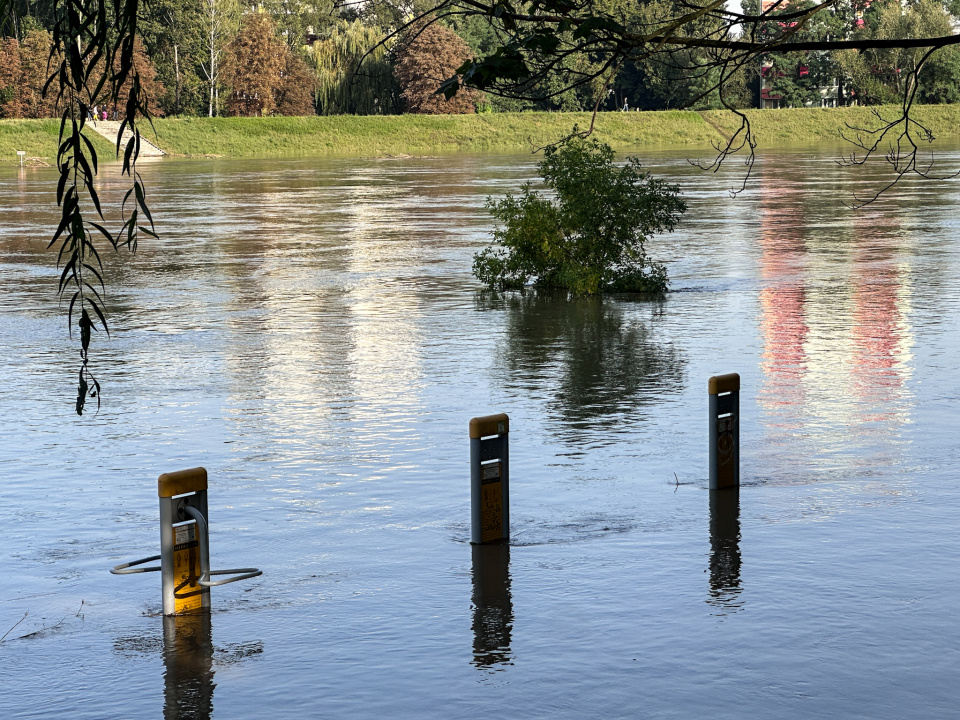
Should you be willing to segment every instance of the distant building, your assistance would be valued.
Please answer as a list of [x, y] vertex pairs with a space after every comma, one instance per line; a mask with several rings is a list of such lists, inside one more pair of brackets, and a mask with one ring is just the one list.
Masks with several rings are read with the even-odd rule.
[[[780, 109], [783, 97], [774, 91], [773, 86], [776, 77], [784, 77], [785, 73], [774, 70], [772, 61], [761, 60], [760, 77], [760, 109]], [[836, 78], [832, 78], [829, 85], [819, 86], [819, 107], [836, 107], [838, 103], [839, 86]], [[776, 6], [784, 7], [788, 4], [782, 0], [761, 0], [761, 12], [766, 13]], [[796, 71], [798, 80], [809, 76], [809, 65], [798, 65]], [[785, 28], [796, 26], [796, 22], [780, 23]], [[804, 104], [808, 107], [817, 106], [815, 101], [811, 99]], [[858, 23], [863, 24], [862, 11], [858, 13]], [[869, 7], [869, 0], [867, 0], [867, 7]]]

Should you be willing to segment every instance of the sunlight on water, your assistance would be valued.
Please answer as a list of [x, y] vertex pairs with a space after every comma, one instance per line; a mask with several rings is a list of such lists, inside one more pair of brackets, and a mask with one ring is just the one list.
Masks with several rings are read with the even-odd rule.
[[[950, 717], [956, 705], [958, 560], [956, 470], [959, 260], [956, 182], [905, 184], [897, 194], [856, 213], [841, 204], [878, 177], [842, 171], [829, 155], [763, 154], [747, 192], [731, 201], [736, 174], [702, 175], [675, 152], [649, 156], [650, 168], [681, 183], [691, 208], [675, 233], [651, 241], [649, 254], [668, 263], [675, 291], [662, 301], [480, 292], [469, 267], [492, 229], [484, 198], [515, 189], [536, 174], [531, 156], [160, 162], [143, 168], [162, 239], [142, 244], [137, 257], [108, 257], [110, 337], [95, 337], [92, 364], [105, 389], [99, 415], [72, 414], [76, 356], [54, 296], [58, 273], [45, 243], [57, 221], [52, 170], [0, 171], [0, 347], [3, 351], [0, 497], [8, 519], [0, 554], [0, 635], [0, 717], [138, 718], [143, 717], [474, 717], [490, 712], [511, 717]], [[157, 475], [199, 464], [210, 470], [211, 561], [215, 567], [261, 566], [263, 577], [214, 589], [209, 617], [162, 618], [157, 574], [112, 577], [109, 566], [157, 552]], [[470, 547], [468, 419], [502, 410], [511, 416], [511, 545]], [[742, 489], [713, 497], [706, 491], [707, 378], [726, 371], [742, 374]], [[107, 203], [123, 197], [118, 168], [108, 165], [100, 182]]]

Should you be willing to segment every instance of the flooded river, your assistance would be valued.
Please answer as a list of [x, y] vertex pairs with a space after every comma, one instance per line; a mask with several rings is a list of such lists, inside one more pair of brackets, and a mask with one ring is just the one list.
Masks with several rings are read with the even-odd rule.
[[[746, 193], [731, 201], [737, 168], [718, 176], [693, 170], [682, 153], [660, 153], [645, 163], [681, 183], [690, 208], [677, 231], [649, 243], [650, 255], [667, 263], [675, 291], [662, 302], [481, 293], [469, 267], [492, 227], [483, 202], [536, 174], [531, 156], [158, 162], [142, 168], [162, 239], [143, 242], [135, 258], [108, 256], [110, 337], [95, 337], [91, 364], [104, 389], [100, 414], [74, 415], [76, 352], [55, 299], [55, 256], [43, 249], [57, 221], [54, 169], [0, 170], [0, 502], [5, 518], [0, 557], [0, 644], [0, 718], [542, 718], [954, 718], [960, 694], [958, 396], [960, 341], [960, 181], [908, 185], [869, 209], [853, 213], [841, 204], [871, 176], [838, 168], [831, 153], [766, 153]], [[159, 574], [112, 576], [109, 567], [158, 552], [157, 475], [202, 464], [209, 470], [212, 566], [260, 566], [262, 577], [213, 589], [210, 617], [162, 619]], [[510, 414], [512, 544], [482, 551], [469, 545], [469, 418], [496, 411]], [[707, 378], [728, 371], [742, 374], [742, 490], [712, 501], [707, 485]], [[115, 203], [124, 190], [116, 165], [103, 170], [102, 192]]]

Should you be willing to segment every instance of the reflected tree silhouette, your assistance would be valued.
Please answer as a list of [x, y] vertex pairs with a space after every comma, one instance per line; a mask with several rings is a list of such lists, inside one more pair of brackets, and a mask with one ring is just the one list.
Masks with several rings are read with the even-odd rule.
[[[565, 293], [539, 291], [505, 294], [481, 293], [477, 302], [480, 309], [498, 309], [507, 312], [505, 346], [500, 354], [500, 361], [512, 384], [528, 392], [546, 392], [550, 397], [548, 404], [562, 420], [576, 427], [610, 426], [622, 422], [624, 415], [668, 393], [680, 392], [686, 361], [674, 344], [654, 339], [651, 324], [662, 310], [662, 301], [629, 302], [618, 296], [569, 296]], [[650, 319], [638, 318], [646, 310]]]

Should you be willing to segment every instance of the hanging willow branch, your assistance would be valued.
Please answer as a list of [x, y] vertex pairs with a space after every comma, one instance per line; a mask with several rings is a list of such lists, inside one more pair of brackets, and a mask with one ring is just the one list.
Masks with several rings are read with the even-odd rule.
[[[76, 412], [82, 414], [88, 398], [96, 398], [99, 410], [101, 385], [90, 369], [90, 346], [94, 331], [108, 332], [104, 299], [103, 268], [98, 243], [104, 241], [116, 251], [124, 246], [135, 253], [139, 232], [155, 236], [152, 218], [146, 203], [142, 181], [135, 167], [140, 149], [139, 119], [151, 120], [133, 56], [140, 0], [119, 0], [112, 5], [102, 0], [67, 0], [58, 11], [48, 63], [49, 76], [43, 94], [54, 93], [61, 118], [57, 164], [60, 174], [56, 197], [62, 218], [48, 246], [58, 250], [58, 265], [61, 269], [58, 291], [62, 301], [68, 301], [68, 323], [72, 338], [74, 326], [79, 330], [81, 363], [79, 367]], [[125, 129], [132, 132], [123, 152], [122, 172], [133, 181], [121, 207], [123, 225], [116, 235], [105, 228], [103, 210], [95, 185], [99, 162], [95, 148], [83, 133], [91, 108], [103, 104], [123, 105], [123, 115], [117, 139], [117, 156]], [[0, 0], [0, 22], [10, 10], [11, 0]], [[149, 226], [140, 224], [141, 214]]]

